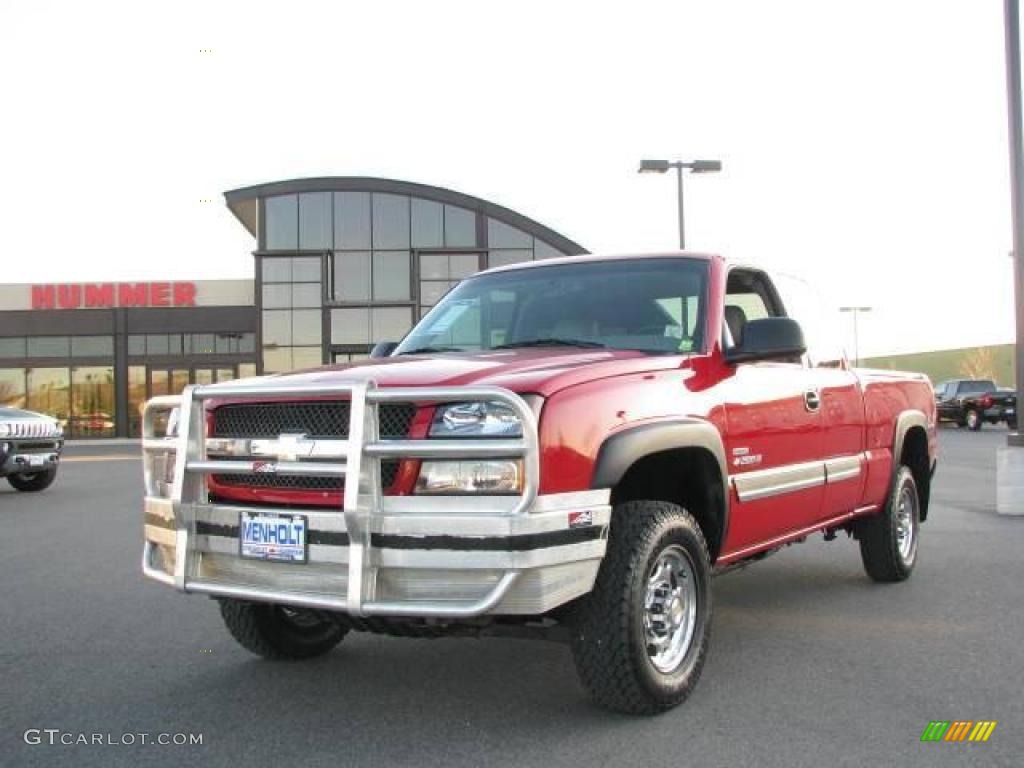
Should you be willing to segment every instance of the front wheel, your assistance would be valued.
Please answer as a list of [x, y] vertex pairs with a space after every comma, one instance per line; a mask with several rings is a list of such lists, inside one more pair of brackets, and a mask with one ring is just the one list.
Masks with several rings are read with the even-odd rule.
[[10, 485], [18, 491], [23, 492], [36, 492], [44, 490], [54, 483], [57, 473], [56, 468], [50, 468], [40, 472], [12, 474], [7, 478]]
[[708, 646], [712, 611], [709, 556], [703, 533], [692, 516], [678, 505], [658, 501], [631, 501], [615, 507], [609, 544], [593, 591], [581, 600], [572, 619], [572, 651], [579, 676], [597, 704], [610, 710], [631, 714], [654, 714], [678, 705], [690, 695], [700, 676]]
[[296, 660], [312, 658], [330, 652], [343, 638], [348, 631], [329, 616], [314, 610], [293, 608], [274, 604], [259, 604], [230, 599], [220, 599], [220, 609], [225, 625], [234, 639], [248, 651], [271, 660]]
[[883, 511], [861, 522], [858, 534], [863, 565], [869, 577], [878, 582], [895, 582], [908, 579], [916, 563], [920, 525], [920, 501], [915, 481], [909, 468], [901, 466], [898, 471], [889, 497]]

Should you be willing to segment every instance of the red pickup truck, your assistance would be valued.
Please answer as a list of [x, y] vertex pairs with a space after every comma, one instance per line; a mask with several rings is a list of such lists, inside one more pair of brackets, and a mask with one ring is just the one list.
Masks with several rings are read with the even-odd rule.
[[807, 305], [762, 269], [730, 264], [717, 256], [675, 254], [565, 258], [490, 270], [461, 282], [386, 356], [356, 364], [186, 389], [182, 397], [153, 399], [144, 414], [145, 504], [143, 572], [157, 582], [217, 598], [228, 629], [244, 647], [267, 658], [307, 658], [327, 652], [353, 629], [409, 636], [531, 634], [567, 638], [583, 683], [598, 703], [616, 711], [653, 714], [682, 702], [698, 681], [707, 650], [712, 612], [711, 577], [820, 531], [829, 539], [843, 530], [858, 540], [867, 576], [882, 583], [907, 579], [915, 564], [936, 461], [936, 408], [930, 382], [921, 375], [851, 369], [844, 358], [817, 344], [818, 319], [800, 312]]

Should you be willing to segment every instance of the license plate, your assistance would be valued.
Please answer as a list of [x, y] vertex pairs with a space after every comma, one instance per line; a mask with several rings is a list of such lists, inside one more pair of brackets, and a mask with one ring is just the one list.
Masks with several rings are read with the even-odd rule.
[[41, 455], [31, 455], [28, 457], [29, 461], [29, 466], [36, 467], [44, 465], [45, 461], [45, 456]]
[[240, 554], [242, 558], [299, 563], [306, 563], [308, 558], [307, 545], [308, 519], [301, 515], [272, 515], [241, 512], [239, 528]]

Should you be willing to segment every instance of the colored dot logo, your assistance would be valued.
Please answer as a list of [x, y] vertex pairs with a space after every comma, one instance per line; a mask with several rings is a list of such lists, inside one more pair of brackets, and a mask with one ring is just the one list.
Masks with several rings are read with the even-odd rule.
[[200, 49], [199, 53], [211, 53], [213, 52], [212, 49]]

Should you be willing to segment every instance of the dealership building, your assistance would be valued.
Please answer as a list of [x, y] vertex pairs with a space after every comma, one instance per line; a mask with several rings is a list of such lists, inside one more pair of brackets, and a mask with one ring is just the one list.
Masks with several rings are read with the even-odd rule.
[[225, 192], [227, 207], [256, 240], [251, 280], [173, 280], [138, 283], [0, 284], [0, 404], [52, 414], [64, 424], [69, 437], [138, 436], [141, 404], [151, 396], [178, 392], [189, 383], [204, 384], [263, 373], [274, 373], [364, 358], [376, 341], [397, 340], [461, 278], [488, 267], [586, 252], [580, 245], [527, 217], [485, 200], [438, 187], [386, 179], [335, 177], [276, 182]]

